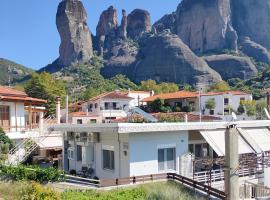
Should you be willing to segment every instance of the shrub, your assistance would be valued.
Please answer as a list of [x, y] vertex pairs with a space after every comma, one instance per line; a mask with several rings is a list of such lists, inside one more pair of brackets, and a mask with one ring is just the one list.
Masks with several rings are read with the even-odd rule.
[[3, 175], [15, 180], [20, 181], [18, 180], [23, 180], [36, 181], [41, 183], [46, 182], [55, 182], [62, 181], [65, 179], [64, 174], [61, 170], [56, 169], [52, 167], [48, 168], [43, 168], [36, 166], [23, 166], [25, 165], [12, 166], [0, 165], [1, 175]]

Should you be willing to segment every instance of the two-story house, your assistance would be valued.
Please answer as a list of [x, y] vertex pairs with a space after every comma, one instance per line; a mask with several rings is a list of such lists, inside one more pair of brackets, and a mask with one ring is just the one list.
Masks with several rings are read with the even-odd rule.
[[[73, 112], [69, 114], [69, 122], [73, 124], [77, 124], [100, 123], [109, 123], [114, 120], [122, 118], [127, 117], [127, 113], [130, 108], [139, 106], [143, 104], [143, 99], [150, 96], [152, 92], [138, 91], [132, 91], [130, 90], [126, 92], [116, 91], [104, 93], [95, 97], [94, 97], [89, 100], [84, 102], [85, 103], [80, 103], [80, 109], [77, 109], [77, 112]], [[74, 103], [72, 107], [74, 109]]]
[[[211, 92], [205, 93], [200, 96], [201, 102], [201, 107], [203, 114], [210, 115], [220, 115], [224, 116], [226, 115], [230, 115], [232, 111], [236, 112], [239, 106], [241, 101], [252, 100], [252, 94], [244, 93], [246, 92], [236, 91], [227, 91], [225, 92]], [[215, 101], [215, 105], [213, 109], [208, 109], [207, 110], [206, 105], [209, 100]]]
[[[47, 110], [43, 106], [47, 101], [45, 100], [34, 98], [29, 97], [25, 92], [19, 91], [8, 87], [0, 86], [0, 127], [2, 127], [8, 137], [13, 141], [14, 147], [19, 147], [25, 140], [30, 139], [37, 144], [37, 148], [32, 150], [35, 150], [34, 155], [41, 155], [44, 157], [54, 157], [61, 153], [62, 147], [62, 141], [61, 137], [54, 135], [50, 135], [50, 137], [42, 137], [47, 132], [46, 128], [50, 120], [45, 120], [44, 115]], [[15, 154], [18, 149], [14, 149]], [[27, 157], [22, 158], [27, 160]]]

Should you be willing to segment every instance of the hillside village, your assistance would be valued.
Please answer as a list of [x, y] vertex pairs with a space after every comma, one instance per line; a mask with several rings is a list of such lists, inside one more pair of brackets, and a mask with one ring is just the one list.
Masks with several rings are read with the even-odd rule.
[[87, 12], [81, 0], [61, 0], [56, 11], [56, 25], [61, 41], [58, 58], [50, 64], [36, 71], [24, 67], [6, 59], [0, 58], [0, 199], [46, 199], [50, 200], [83, 199], [97, 200], [112, 199], [156, 200], [215, 199], [233, 200], [246, 199], [270, 199], [270, 193], [270, 52], [270, 37], [266, 32], [269, 28], [269, 0], [263, 0], [259, 3], [252, 0], [246, 1], [211, 0], [207, 1], [182, 0], [174, 12], [166, 15], [152, 24], [150, 12], [142, 9], [135, 9], [128, 14], [123, 8], [121, 23], [117, 22], [117, 11], [112, 5], [101, 13], [94, 36], [87, 24]]

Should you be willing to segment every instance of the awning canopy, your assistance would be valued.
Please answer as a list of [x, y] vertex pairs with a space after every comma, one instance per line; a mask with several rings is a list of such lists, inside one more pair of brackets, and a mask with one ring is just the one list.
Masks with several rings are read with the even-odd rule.
[[270, 131], [269, 129], [265, 127], [266, 128], [238, 128], [238, 130], [240, 134], [252, 147], [256, 152], [256, 153], [260, 153], [268, 151], [270, 151]]
[[[200, 131], [201, 134], [207, 142], [219, 156], [225, 156], [225, 130], [209, 130], [207, 131]], [[239, 138], [239, 154], [243, 154], [254, 153], [254, 151], [244, 140], [240, 135]]]
[[47, 137], [43, 140], [39, 142], [37, 142], [38, 146], [42, 149], [58, 149], [62, 148], [63, 142], [62, 137], [60, 136], [51, 136]]

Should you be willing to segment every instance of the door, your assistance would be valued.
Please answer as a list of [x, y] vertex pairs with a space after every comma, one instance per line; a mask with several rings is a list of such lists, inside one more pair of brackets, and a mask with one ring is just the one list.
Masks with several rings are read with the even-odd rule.
[[10, 126], [10, 110], [9, 106], [2, 106], [1, 104], [0, 109], [0, 126], [4, 128], [5, 129], [9, 128]]
[[168, 171], [174, 171], [176, 168], [176, 149], [174, 148], [165, 148], [163, 149], [158, 149], [158, 170], [159, 172]]

